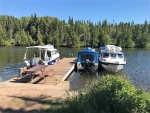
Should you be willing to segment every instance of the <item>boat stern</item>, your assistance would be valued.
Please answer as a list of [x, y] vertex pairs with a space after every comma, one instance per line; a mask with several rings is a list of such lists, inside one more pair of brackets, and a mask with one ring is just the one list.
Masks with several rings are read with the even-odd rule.
[[93, 63], [95, 64], [91, 63], [88, 63], [84, 62], [86, 63], [78, 62], [77, 63], [77, 69], [80, 70], [88, 70], [92, 69], [93, 70], [97, 70], [98, 68], [98, 63]]

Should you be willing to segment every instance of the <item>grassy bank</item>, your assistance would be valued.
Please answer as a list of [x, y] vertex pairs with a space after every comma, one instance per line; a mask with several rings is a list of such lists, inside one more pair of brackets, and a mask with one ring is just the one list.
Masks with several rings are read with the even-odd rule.
[[101, 77], [97, 82], [96, 82], [91, 85], [89, 89], [85, 92], [79, 92], [79, 94], [75, 96], [69, 98], [64, 101], [52, 106], [53, 105], [46, 105], [46, 106], [44, 110], [51, 112], [58, 113], [150, 113], [150, 94], [146, 92], [135, 88], [131, 83], [126, 77], [118, 76], [114, 76], [109, 75]]

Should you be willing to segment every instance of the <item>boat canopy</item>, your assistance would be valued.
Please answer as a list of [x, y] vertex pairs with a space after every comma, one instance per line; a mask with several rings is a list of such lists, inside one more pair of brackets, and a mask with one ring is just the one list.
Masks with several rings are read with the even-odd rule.
[[102, 51], [115, 52], [121, 52], [122, 50], [122, 48], [118, 46], [112, 45], [105, 45], [107, 46], [100, 47], [101, 52]]
[[41, 50], [44, 50], [42, 49], [51, 51], [56, 50], [53, 45], [49, 44], [50, 45], [38, 46], [32, 46], [26, 47], [27, 49], [30, 48], [37, 48]]
[[91, 61], [96, 61], [94, 62], [98, 63], [98, 52], [94, 52], [96, 51], [90, 48], [86, 48], [86, 49], [79, 52], [78, 53], [78, 62], [85, 61], [87, 60], [85, 59], [89, 59]]

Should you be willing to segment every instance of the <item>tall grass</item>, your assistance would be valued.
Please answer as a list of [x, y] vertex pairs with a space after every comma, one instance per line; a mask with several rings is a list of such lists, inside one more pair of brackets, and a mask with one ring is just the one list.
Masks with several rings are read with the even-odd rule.
[[54, 112], [65, 113], [150, 113], [150, 94], [144, 91], [136, 89], [126, 77], [118, 76], [114, 76], [108, 75], [102, 77], [96, 82], [91, 85], [88, 91], [84, 92], [79, 92], [79, 94], [73, 97], [67, 99], [59, 105], [59, 109]]

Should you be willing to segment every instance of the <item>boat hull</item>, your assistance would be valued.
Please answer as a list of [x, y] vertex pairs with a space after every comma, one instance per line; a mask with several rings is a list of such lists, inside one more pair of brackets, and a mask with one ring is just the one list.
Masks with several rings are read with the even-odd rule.
[[52, 65], [59, 60], [59, 57], [56, 58], [48, 61], [46, 61], [48, 65]]
[[106, 63], [101, 63], [103, 62], [100, 63], [103, 68], [110, 72], [117, 72], [122, 70], [124, 66], [124, 64], [120, 64]]

